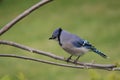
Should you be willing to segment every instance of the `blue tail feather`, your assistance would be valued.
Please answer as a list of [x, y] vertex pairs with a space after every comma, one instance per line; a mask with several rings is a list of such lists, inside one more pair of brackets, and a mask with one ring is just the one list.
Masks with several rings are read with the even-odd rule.
[[91, 50], [96, 53], [103, 57], [104, 58], [108, 58], [107, 55], [106, 55], [102, 52], [98, 50], [94, 47], [92, 47]]
[[98, 54], [104, 58], [108, 58], [104, 53], [98, 50], [93, 46], [92, 47], [92, 43], [91, 45], [88, 41], [84, 40], [83, 44], [81, 45], [87, 48], [88, 49], [89, 49]]

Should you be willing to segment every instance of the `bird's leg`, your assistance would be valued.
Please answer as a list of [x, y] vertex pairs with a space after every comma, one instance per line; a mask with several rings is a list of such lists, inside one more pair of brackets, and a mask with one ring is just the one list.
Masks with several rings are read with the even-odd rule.
[[69, 61], [72, 57], [74, 55], [70, 55], [72, 56], [68, 57], [66, 61], [69, 62]]
[[74, 60], [75, 65], [80, 57], [79, 55], [76, 59], [77, 60]]

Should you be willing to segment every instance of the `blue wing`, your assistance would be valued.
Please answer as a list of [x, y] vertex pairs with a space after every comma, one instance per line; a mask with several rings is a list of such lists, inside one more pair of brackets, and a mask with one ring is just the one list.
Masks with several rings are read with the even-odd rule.
[[71, 43], [76, 47], [81, 48], [79, 47], [84, 47], [91, 50], [92, 51], [98, 54], [104, 58], [107, 58], [107, 56], [102, 52], [98, 50], [87, 41], [88, 40], [78, 39], [80, 40], [76, 40]]
[[72, 42], [72, 44], [76, 47], [82, 47], [83, 41], [76, 41], [78, 40]]
[[79, 39], [72, 42], [72, 43], [74, 46], [79, 48], [80, 47], [87, 47], [85, 48], [90, 49], [92, 46], [87, 40]]

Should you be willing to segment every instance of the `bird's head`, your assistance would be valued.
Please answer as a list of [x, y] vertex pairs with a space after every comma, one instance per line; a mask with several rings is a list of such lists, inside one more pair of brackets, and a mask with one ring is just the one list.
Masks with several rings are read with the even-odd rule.
[[49, 40], [58, 40], [58, 39], [60, 36], [62, 29], [61, 28], [57, 28], [53, 33], [51, 37], [50, 36]]

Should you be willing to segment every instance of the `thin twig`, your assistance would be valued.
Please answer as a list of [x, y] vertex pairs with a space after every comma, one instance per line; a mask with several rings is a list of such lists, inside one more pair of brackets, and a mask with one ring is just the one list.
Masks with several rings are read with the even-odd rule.
[[116, 67], [118, 68], [113, 68], [112, 71], [120, 71], [120, 67]]
[[14, 25], [22, 19], [28, 15], [35, 10], [47, 3], [53, 1], [51, 0], [41, 0], [41, 1], [34, 5], [28, 9], [26, 10], [15, 18], [3, 27], [0, 31], [0, 36], [10, 29], [12, 26], [13, 28], [13, 24]]
[[[55, 59], [62, 61], [66, 61], [67, 60], [63, 57], [57, 56], [51, 53], [38, 50], [25, 46], [14, 42], [2, 40], [0, 40], [0, 44], [7, 45], [19, 48], [20, 49], [28, 51], [33, 53], [37, 53], [38, 54], [47, 56], [52, 58]], [[112, 69], [118, 66], [111, 64], [96, 64], [86, 63], [78, 62], [75, 64], [87, 67], [95, 68], [99, 69], [112, 70], [114, 70]], [[74, 63], [74, 61], [72, 60], [70, 60], [69, 63]]]
[[30, 48], [30, 47], [19, 44], [11, 41], [1, 40], [0, 39], [0, 44], [2, 44], [12, 46], [20, 49], [34, 53], [47, 56], [52, 58], [60, 60], [64, 60], [64, 58], [59, 56], [57, 56], [51, 53], [38, 50], [34, 49], [35, 48]]
[[[13, 54], [0, 54], [0, 57], [6, 57], [17, 58], [27, 60], [38, 62], [40, 62], [53, 65], [59, 66], [72, 68], [83, 69], [99, 69], [101, 68], [96, 68], [88, 66], [88, 67], [77, 65], [73, 65], [60, 63], [53, 62], [45, 60], [33, 58], [31, 57], [21, 56]], [[112, 71], [120, 71], [120, 68], [113, 68]], [[103, 69], [106, 70], [108, 69]]]
[[[0, 54], [0, 57], [8, 57], [17, 58], [21, 59], [34, 61], [39, 62], [45, 63], [48, 64], [60, 66], [73, 68], [77, 68], [82, 69], [86, 67], [82, 66], [78, 66], [65, 64], [53, 62], [45, 60], [33, 58], [32, 57], [20, 56], [13, 54]], [[90, 69], [90, 68], [89, 67], [89, 69]]]

